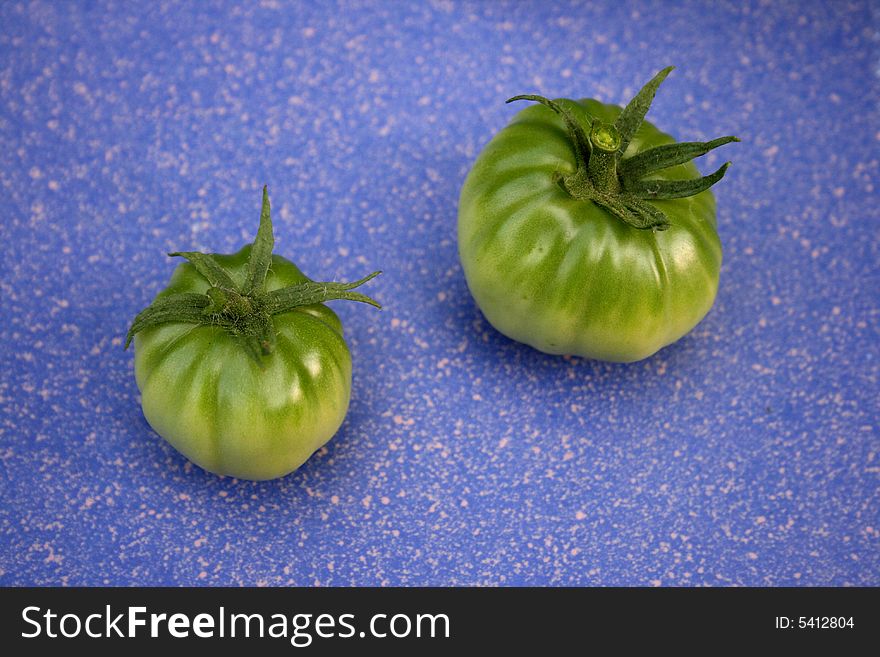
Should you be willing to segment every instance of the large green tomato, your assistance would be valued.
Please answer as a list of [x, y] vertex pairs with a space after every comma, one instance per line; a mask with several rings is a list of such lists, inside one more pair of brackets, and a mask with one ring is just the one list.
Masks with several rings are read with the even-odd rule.
[[[257, 247], [248, 245], [233, 255], [180, 254], [190, 261], [177, 266], [170, 283], [133, 325], [136, 382], [141, 392], [144, 415], [155, 431], [193, 462], [214, 473], [255, 480], [274, 479], [295, 470], [336, 433], [346, 414], [350, 398], [352, 365], [339, 317], [319, 301], [338, 298], [372, 301], [348, 290], [358, 284], [314, 283], [289, 260], [262, 249], [268, 267], [260, 290], [245, 294]], [[176, 317], [169, 317], [167, 307], [178, 300]], [[264, 216], [268, 223], [268, 198], [264, 196]], [[158, 320], [141, 319], [151, 312]], [[186, 309], [185, 299], [195, 306]]]
[[678, 143], [643, 119], [657, 88], [670, 69], [663, 69], [625, 109], [591, 100], [550, 100], [537, 96], [515, 97], [542, 103], [522, 110], [481, 152], [461, 190], [458, 224], [459, 252], [468, 286], [489, 323], [506, 335], [550, 354], [570, 354], [611, 361], [634, 361], [647, 357], [686, 334], [708, 313], [717, 293], [722, 253], [716, 228], [715, 201], [708, 187], [722, 177], [727, 165], [703, 179], [690, 159], [737, 138], [727, 137], [705, 143]]

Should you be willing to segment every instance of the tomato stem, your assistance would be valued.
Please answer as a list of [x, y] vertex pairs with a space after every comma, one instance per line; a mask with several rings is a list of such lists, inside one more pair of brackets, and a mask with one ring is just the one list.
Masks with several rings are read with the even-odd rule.
[[601, 194], [613, 194], [619, 191], [620, 185], [617, 172], [618, 152], [621, 141], [620, 134], [613, 125], [594, 120], [590, 134], [591, 153], [587, 166], [587, 174], [593, 187]]

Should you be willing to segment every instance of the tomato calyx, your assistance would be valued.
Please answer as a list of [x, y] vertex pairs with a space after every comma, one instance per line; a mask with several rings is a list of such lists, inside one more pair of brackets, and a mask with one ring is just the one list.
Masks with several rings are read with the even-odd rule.
[[650, 201], [682, 198], [695, 195], [708, 189], [722, 178], [731, 163], [726, 163], [710, 175], [690, 180], [664, 180], [644, 177], [666, 168], [685, 163], [720, 146], [741, 140], [734, 136], [727, 136], [706, 142], [688, 142], [668, 144], [641, 151], [627, 158], [622, 158], [645, 117], [660, 85], [674, 68], [670, 66], [657, 73], [624, 108], [613, 124], [605, 123], [592, 116], [586, 125], [562, 104], [538, 95], [518, 95], [506, 101], [527, 100], [540, 103], [555, 112], [563, 119], [573, 147], [577, 166], [575, 172], [567, 175], [558, 174], [560, 186], [574, 198], [598, 204], [635, 229], [666, 230], [670, 224], [668, 215]]
[[172, 294], [158, 298], [135, 317], [126, 337], [126, 350], [136, 334], [147, 328], [170, 322], [178, 322], [221, 327], [234, 337], [254, 360], [262, 367], [264, 358], [274, 352], [276, 335], [272, 317], [301, 307], [339, 299], [362, 302], [381, 309], [380, 304], [366, 295], [351, 291], [382, 273], [377, 271], [354, 282], [320, 282], [310, 281], [266, 292], [266, 280], [271, 263], [274, 240], [267, 189], [264, 185], [259, 229], [249, 256], [245, 281], [239, 286], [212, 255], [198, 252], [172, 252], [168, 256], [185, 258], [211, 285], [204, 294], [192, 293]]

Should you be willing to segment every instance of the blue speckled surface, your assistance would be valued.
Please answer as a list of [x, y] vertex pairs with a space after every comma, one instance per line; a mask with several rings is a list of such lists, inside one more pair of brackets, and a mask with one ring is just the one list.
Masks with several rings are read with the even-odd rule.
[[[869, 3], [562, 3], [464, 4], [455, 2], [292, 5], [267, 0], [261, 3], [89, 3], [0, 3], [0, 240], [5, 247], [0, 267], [0, 585], [227, 584], [880, 585], [878, 374], [878, 23]], [[745, 141], [699, 164], [704, 172], [728, 156], [735, 165], [716, 191], [725, 259], [717, 305], [691, 335], [647, 361], [627, 366], [549, 357], [505, 339], [487, 326], [466, 290], [455, 247], [457, 192], [478, 150], [515, 112], [503, 99], [525, 91], [623, 102], [663, 64], [679, 66], [661, 90], [649, 118], [682, 140], [736, 133]], [[128, 322], [164, 285], [174, 265], [163, 253], [175, 249], [234, 250], [253, 236], [262, 184], [269, 183], [275, 209], [277, 248], [315, 278], [351, 279], [378, 267], [386, 272], [369, 287], [386, 310], [338, 302], [355, 362], [352, 408], [338, 436], [293, 476], [264, 484], [216, 478], [192, 466], [152, 432], [141, 414], [130, 354], [121, 348]]]

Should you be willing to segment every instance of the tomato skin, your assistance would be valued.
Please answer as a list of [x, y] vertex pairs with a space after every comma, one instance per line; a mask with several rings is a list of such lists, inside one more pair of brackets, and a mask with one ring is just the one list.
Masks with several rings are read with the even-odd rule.
[[[171, 322], [144, 329], [135, 335], [135, 377], [141, 393], [144, 414], [150, 425], [183, 455], [210, 472], [244, 479], [261, 480], [277, 478], [295, 470], [336, 433], [345, 418], [350, 398], [352, 368], [350, 355], [338, 316], [324, 304], [303, 306], [271, 318], [278, 338], [275, 351], [264, 359], [261, 367], [225, 329], [215, 326]], [[185, 292], [204, 293], [210, 285], [188, 261], [176, 267], [169, 286], [156, 297]], [[291, 262], [275, 254], [266, 281], [267, 292], [310, 280]], [[239, 285], [244, 279], [251, 248], [250, 244], [234, 254], [214, 256]]]
[[[629, 362], [645, 358], [689, 332], [709, 311], [717, 293], [722, 254], [716, 227], [714, 195], [708, 190], [687, 198], [650, 201], [670, 218], [670, 228], [664, 231], [633, 229], [594, 202], [573, 199], [558, 182], [558, 175], [577, 171], [577, 158], [561, 117], [538, 104], [523, 110], [485, 146], [467, 177], [460, 195], [458, 222], [459, 255], [471, 293], [488, 321], [503, 334], [551, 354], [569, 354], [610, 361]], [[586, 123], [589, 115], [612, 124], [622, 108], [593, 101], [555, 100]], [[641, 124], [623, 157], [675, 140], [646, 121]], [[676, 180], [700, 176], [692, 161], [653, 173], [651, 179]]]

